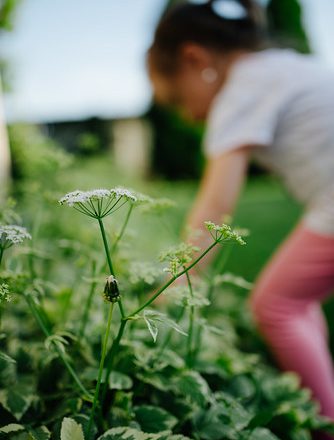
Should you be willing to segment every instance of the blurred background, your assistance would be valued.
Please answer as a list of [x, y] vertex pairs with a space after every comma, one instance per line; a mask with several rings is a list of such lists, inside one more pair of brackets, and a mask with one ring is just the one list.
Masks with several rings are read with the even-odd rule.
[[[0, 58], [1, 74], [0, 109], [0, 174], [2, 193], [6, 191], [17, 200], [18, 208], [28, 224], [33, 225], [34, 207], [43, 204], [49, 208], [57, 195], [69, 190], [118, 185], [128, 185], [155, 195], [169, 197], [176, 201], [177, 207], [163, 221], [168, 224], [165, 235], [160, 234], [160, 246], [175, 239], [194, 196], [203, 165], [200, 146], [203, 127], [188, 125], [175, 114], [153, 105], [151, 92], [145, 69], [145, 53], [150, 44], [157, 21], [166, 8], [177, 1], [168, 0], [96, 0], [0, 0]], [[248, 246], [231, 254], [226, 269], [237, 273], [252, 281], [256, 277], [264, 263], [298, 219], [301, 209], [285, 192], [274, 178], [252, 163], [250, 176], [235, 214], [235, 223], [250, 230]], [[313, 52], [320, 62], [334, 67], [333, 30], [334, 0], [260, 0], [268, 12], [271, 36], [277, 45], [291, 47], [302, 52]], [[157, 246], [153, 239], [146, 253], [154, 256]], [[334, 309], [333, 303], [328, 303], [325, 308], [328, 314]]]

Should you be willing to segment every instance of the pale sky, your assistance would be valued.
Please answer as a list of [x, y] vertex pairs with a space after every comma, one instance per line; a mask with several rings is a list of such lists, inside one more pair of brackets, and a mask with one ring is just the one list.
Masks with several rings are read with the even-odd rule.
[[[12, 82], [13, 92], [5, 98], [5, 111], [8, 121], [21, 120], [36, 122], [75, 119], [94, 116], [103, 117], [116, 117], [137, 116], [146, 110], [150, 102], [151, 94], [145, 70], [144, 59], [145, 52], [151, 40], [154, 27], [166, 0], [23, 0], [18, 10], [14, 31], [2, 36], [1, 53], [9, 61], [13, 75]], [[334, 0], [302, 0], [305, 11], [305, 21], [315, 52], [328, 64], [334, 67], [334, 28], [332, 24], [334, 13]]]

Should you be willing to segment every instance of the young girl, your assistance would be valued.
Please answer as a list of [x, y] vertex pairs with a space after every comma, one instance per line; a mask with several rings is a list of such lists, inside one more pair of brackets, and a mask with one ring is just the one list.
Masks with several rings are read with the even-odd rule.
[[[175, 107], [192, 119], [208, 121], [204, 145], [207, 164], [198, 195], [188, 219], [191, 229], [202, 229], [205, 219], [220, 223], [223, 215], [232, 213], [245, 177], [250, 157], [254, 157], [278, 176], [295, 198], [304, 204], [305, 210], [301, 220], [264, 269], [250, 298], [249, 303], [258, 327], [282, 369], [298, 372], [304, 386], [309, 387], [320, 404], [322, 414], [334, 419], [334, 377], [333, 366], [327, 343], [327, 330], [320, 304], [334, 289], [334, 74], [319, 66], [312, 57], [298, 54], [291, 50], [266, 48], [263, 13], [253, 0], [193, 0], [175, 7], [168, 11], [159, 23], [148, 56], [149, 72], [157, 101]], [[205, 248], [206, 234], [196, 243]]]

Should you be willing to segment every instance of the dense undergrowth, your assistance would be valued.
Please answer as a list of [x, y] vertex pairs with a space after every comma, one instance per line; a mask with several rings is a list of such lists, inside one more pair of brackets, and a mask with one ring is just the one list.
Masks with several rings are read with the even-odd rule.
[[[200, 257], [198, 250], [175, 239], [153, 262], [145, 248], [159, 248], [161, 230], [172, 226], [173, 203], [163, 199], [155, 199], [121, 189], [67, 195], [60, 206], [58, 201], [68, 189], [60, 177], [60, 168], [66, 166], [71, 173], [71, 159], [49, 145], [47, 152], [40, 146], [34, 155], [37, 161], [26, 164], [20, 146], [25, 140], [17, 134], [14, 140], [17, 160], [21, 165], [20, 178], [12, 189], [17, 201], [3, 203], [1, 213], [0, 246], [2, 250], [0, 268], [0, 438], [42, 440], [51, 438], [64, 440], [101, 439], [124, 439], [283, 440], [311, 440], [311, 430], [321, 428], [334, 432], [333, 427], [318, 415], [318, 406], [311, 400], [309, 390], [301, 389], [296, 375], [277, 372], [258, 336], [244, 301], [245, 291], [251, 289], [251, 284], [236, 274], [226, 273], [225, 266], [231, 247], [243, 253], [244, 231], [220, 225], [207, 224], [213, 246], [221, 246], [221, 259], [211, 271], [198, 278], [188, 274], [188, 270]], [[28, 231], [7, 227], [14, 224], [27, 227]], [[36, 135], [33, 145], [43, 145], [43, 140]], [[184, 283], [173, 283], [183, 273]], [[166, 299], [158, 304], [152, 298]]]

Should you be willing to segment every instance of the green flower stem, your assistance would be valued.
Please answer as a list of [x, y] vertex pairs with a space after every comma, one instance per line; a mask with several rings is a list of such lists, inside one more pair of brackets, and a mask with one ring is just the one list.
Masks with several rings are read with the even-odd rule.
[[136, 315], [139, 313], [148, 306], [164, 291], [178, 278], [188, 272], [193, 267], [207, 254], [218, 244], [218, 241], [214, 241], [195, 261], [186, 268], [173, 277], [167, 282], [145, 303], [132, 313], [124, 319], [127, 319], [125, 320], [131, 319]]
[[98, 375], [97, 382], [95, 390], [93, 404], [91, 412], [88, 426], [87, 431], [88, 432], [87, 436], [89, 439], [92, 425], [94, 418], [96, 407], [99, 401], [99, 394], [101, 383], [103, 373], [103, 369], [106, 355], [107, 351], [107, 345], [110, 332], [112, 317], [114, 303], [110, 303], [108, 318], [106, 329], [103, 341], [102, 348], [100, 363]]
[[106, 395], [108, 387], [109, 379], [114, 363], [115, 356], [119, 348], [120, 342], [122, 338], [125, 328], [126, 325], [128, 321], [123, 319], [120, 324], [120, 326], [116, 337], [114, 340], [107, 357], [108, 359], [107, 364], [107, 369], [105, 381], [103, 390], [102, 395], [101, 402], [104, 402]]
[[194, 338], [194, 347], [195, 347], [193, 351], [193, 358], [195, 361], [197, 357], [200, 352], [202, 343], [202, 330], [201, 326], [197, 326], [197, 331]]
[[[225, 251], [223, 257], [218, 262], [217, 266], [214, 271], [214, 272], [210, 278], [208, 285], [207, 294], [206, 296], [210, 303], [211, 304], [213, 300], [214, 290], [214, 275], [222, 273], [225, 268], [227, 262], [233, 248], [233, 247], [232, 243], [229, 247], [225, 248]], [[207, 307], [206, 312], [208, 312], [208, 308]], [[204, 313], [205, 315], [208, 313]]]
[[[59, 356], [80, 390], [83, 392], [84, 396], [90, 399], [91, 397], [89, 392], [82, 383], [74, 370], [66, 358], [66, 357], [58, 347], [55, 344], [54, 346]], [[42, 330], [46, 337], [52, 336], [50, 331], [47, 328], [44, 323], [44, 321], [40, 314], [40, 313], [33, 300], [29, 296], [25, 295], [25, 298], [28, 305], [37, 322]]]
[[96, 272], [96, 262], [94, 259], [92, 262], [92, 272], [91, 270], [92, 281], [90, 285], [90, 288], [88, 296], [86, 301], [85, 308], [83, 316], [81, 323], [81, 327], [79, 333], [79, 341], [83, 338], [88, 320], [90, 310], [93, 298], [97, 283], [95, 280]]
[[110, 272], [111, 275], [115, 276], [110, 254], [109, 249], [107, 238], [103, 222], [101, 218], [96, 219], [98, 220], [102, 237], [106, 255], [107, 260]]
[[1, 246], [0, 249], [0, 266], [1, 264], [3, 255], [4, 251], [4, 250]]
[[127, 317], [123, 317], [120, 325], [118, 333], [113, 343], [108, 356], [108, 364], [105, 385], [104, 383], [104, 388], [101, 401], [103, 402], [105, 398], [107, 390], [109, 377], [113, 367], [114, 359], [119, 347], [121, 339], [122, 338], [127, 321], [132, 319], [136, 315], [139, 313], [149, 305], [165, 290], [178, 278], [189, 271], [193, 267], [208, 253], [220, 242], [214, 241], [195, 261], [186, 268], [180, 272], [174, 277], [172, 278], [161, 287], [156, 294], [151, 297], [148, 301], [141, 306], [135, 311]]
[[[115, 276], [115, 274], [112, 263], [107, 239], [103, 222], [101, 218], [97, 218], [99, 224], [102, 237], [106, 255], [107, 260], [109, 269], [111, 275]], [[118, 302], [119, 307], [122, 318], [126, 317], [125, 316], [125, 312], [122, 303], [121, 299], [119, 299]]]
[[[192, 345], [193, 337], [194, 319], [194, 315], [195, 309], [193, 305], [190, 306], [189, 325], [188, 330], [187, 349], [186, 362], [189, 368], [190, 367], [192, 366], [193, 358]], [[187, 282], [191, 298], [195, 297], [193, 296], [193, 290], [191, 282], [188, 271], [186, 273]]]
[[119, 243], [123, 236], [129, 221], [131, 214], [133, 210], [134, 205], [131, 203], [126, 216], [125, 220], [121, 229], [113, 245], [110, 253], [111, 253], [112, 256], [115, 252]]

